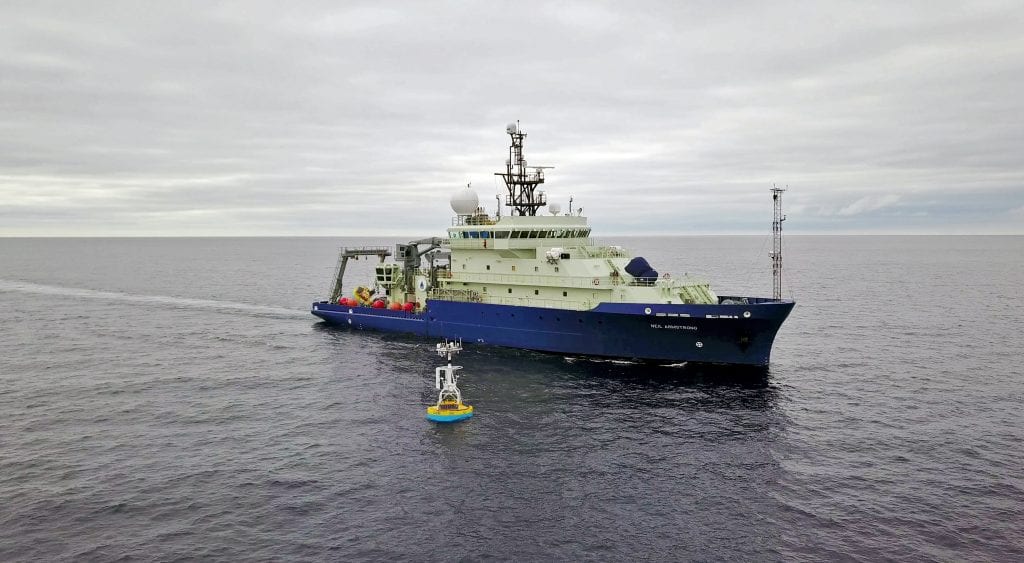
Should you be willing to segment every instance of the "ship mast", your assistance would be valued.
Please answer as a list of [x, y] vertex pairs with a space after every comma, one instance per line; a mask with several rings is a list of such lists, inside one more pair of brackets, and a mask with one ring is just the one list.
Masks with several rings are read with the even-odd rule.
[[783, 268], [782, 255], [782, 224], [786, 218], [782, 211], [782, 203], [781, 196], [785, 189], [774, 186], [771, 189], [774, 205], [773, 232], [773, 249], [771, 253], [773, 276], [773, 298], [778, 301], [782, 299], [782, 272]]
[[531, 172], [523, 155], [523, 144], [526, 134], [520, 130], [518, 123], [507, 125], [506, 131], [510, 136], [512, 141], [509, 152], [510, 156], [506, 161], [506, 171], [494, 174], [503, 178], [507, 189], [506, 205], [510, 206], [512, 215], [529, 216], [535, 216], [538, 209], [546, 204], [546, 197], [543, 190], [537, 191], [538, 186], [544, 183], [544, 169], [553, 167], [533, 166]]

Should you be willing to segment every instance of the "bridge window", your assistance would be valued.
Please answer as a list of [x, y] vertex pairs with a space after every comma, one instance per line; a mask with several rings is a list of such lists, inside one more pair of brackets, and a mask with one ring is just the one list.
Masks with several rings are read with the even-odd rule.
[[510, 236], [510, 231], [496, 231], [495, 234], [495, 238], [502, 239], [508, 239]]
[[479, 238], [479, 232], [477, 231], [471, 231], [467, 234], [469, 234], [469, 238], [473, 238], [474, 239]]

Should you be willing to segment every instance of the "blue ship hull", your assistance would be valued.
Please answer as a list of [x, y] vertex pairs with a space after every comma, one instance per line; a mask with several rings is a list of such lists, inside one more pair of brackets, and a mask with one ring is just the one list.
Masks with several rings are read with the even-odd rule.
[[428, 300], [425, 311], [418, 313], [336, 305], [326, 302], [313, 303], [311, 313], [331, 324], [355, 328], [404, 333], [563, 354], [627, 359], [661, 363], [691, 362], [764, 366], [768, 364], [775, 335], [794, 306], [794, 301], [748, 297], [747, 304], [707, 305], [604, 303], [591, 310], [584, 311], [437, 300]]

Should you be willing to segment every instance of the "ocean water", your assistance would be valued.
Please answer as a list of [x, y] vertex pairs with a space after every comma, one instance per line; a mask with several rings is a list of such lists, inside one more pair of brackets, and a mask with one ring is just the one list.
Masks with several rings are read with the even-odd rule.
[[[308, 313], [309, 303], [327, 292], [338, 246], [396, 241], [316, 238], [218, 239], [0, 239], [0, 560], [550, 560], [1019, 560], [1024, 559], [1024, 304], [1024, 237], [790, 237], [786, 239], [786, 292], [799, 302], [776, 340], [771, 366], [765, 373], [689, 366], [660, 368], [467, 345], [461, 389], [478, 414], [468, 422], [439, 427], [424, 420], [424, 407], [433, 400], [434, 341], [326, 327]], [[680, 237], [620, 240], [662, 271], [706, 275], [721, 294], [771, 294], [767, 239], [760, 237]], [[349, 286], [368, 278], [370, 261], [349, 268]]]

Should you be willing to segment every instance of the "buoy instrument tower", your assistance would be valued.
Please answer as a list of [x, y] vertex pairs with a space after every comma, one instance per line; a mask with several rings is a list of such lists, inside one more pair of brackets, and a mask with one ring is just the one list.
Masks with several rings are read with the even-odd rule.
[[439, 391], [437, 404], [427, 407], [427, 418], [432, 421], [439, 422], [454, 422], [470, 418], [473, 413], [473, 407], [463, 403], [461, 393], [457, 386], [457, 377], [456, 372], [463, 366], [455, 366], [451, 363], [454, 354], [462, 351], [461, 341], [450, 341], [446, 340], [436, 345], [437, 354], [443, 358], [447, 357], [448, 365], [435, 368], [435, 386]]

